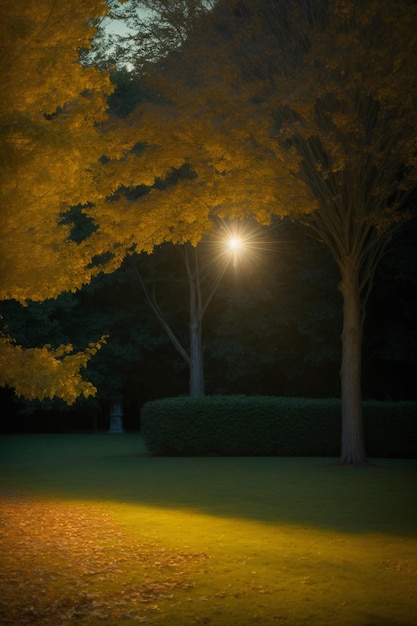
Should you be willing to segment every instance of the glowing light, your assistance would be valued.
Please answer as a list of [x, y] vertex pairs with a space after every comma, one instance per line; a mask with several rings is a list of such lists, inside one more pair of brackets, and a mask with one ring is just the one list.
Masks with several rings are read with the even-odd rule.
[[242, 241], [237, 237], [235, 236], [230, 238], [228, 243], [229, 247], [232, 251], [236, 251], [240, 249], [242, 246]]
[[265, 250], [270, 249], [271, 245], [269, 240], [266, 236], [266, 229], [251, 218], [239, 219], [230, 219], [216, 218], [213, 229], [202, 243], [201, 249], [205, 259], [205, 273], [222, 277], [229, 267], [235, 268], [235, 275], [244, 275], [254, 274], [259, 275], [259, 269], [263, 259]]

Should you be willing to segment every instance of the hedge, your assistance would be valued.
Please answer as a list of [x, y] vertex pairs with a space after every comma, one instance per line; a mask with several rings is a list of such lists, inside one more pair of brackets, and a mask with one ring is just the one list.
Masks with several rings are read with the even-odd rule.
[[[200, 398], [184, 397], [169, 398], [148, 402], [141, 409], [141, 428], [148, 451], [157, 455], [191, 455], [254, 456], [338, 456], [340, 452], [340, 400], [250, 396], [208, 396]], [[383, 402], [369, 401], [363, 404], [366, 453], [371, 457], [392, 457], [413, 458], [417, 456], [417, 402]]]

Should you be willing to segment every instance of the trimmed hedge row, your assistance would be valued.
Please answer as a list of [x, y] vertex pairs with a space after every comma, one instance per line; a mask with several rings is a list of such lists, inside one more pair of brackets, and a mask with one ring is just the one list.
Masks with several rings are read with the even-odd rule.
[[[175, 455], [270, 456], [338, 456], [340, 452], [340, 399], [317, 399], [250, 396], [207, 396], [201, 398], [183, 397], [169, 398], [148, 402], [141, 409], [141, 429], [148, 450], [155, 455]], [[409, 458], [417, 457], [417, 402], [385, 402], [367, 401], [363, 408], [366, 451], [369, 457], [386, 457]]]

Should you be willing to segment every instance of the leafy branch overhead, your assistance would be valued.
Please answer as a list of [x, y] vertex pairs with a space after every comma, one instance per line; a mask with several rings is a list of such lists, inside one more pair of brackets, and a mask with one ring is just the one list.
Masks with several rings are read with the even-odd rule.
[[3, 337], [0, 355], [0, 386], [7, 386], [13, 387], [17, 395], [23, 396], [29, 400], [36, 398], [40, 400], [56, 397], [62, 398], [66, 403], [71, 404], [80, 396], [87, 398], [95, 394], [96, 390], [92, 383], [83, 379], [80, 370], [86, 367], [89, 360], [101, 347], [105, 340], [104, 336], [97, 344], [91, 344], [84, 351], [73, 353], [72, 345], [62, 345], [55, 349], [47, 345], [39, 348], [24, 348]]

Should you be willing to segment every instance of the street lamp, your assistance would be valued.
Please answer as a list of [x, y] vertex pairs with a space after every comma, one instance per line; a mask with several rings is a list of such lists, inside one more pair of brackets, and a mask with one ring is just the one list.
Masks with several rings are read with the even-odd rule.
[[242, 269], [247, 266], [257, 262], [262, 256], [262, 251], [268, 246], [268, 242], [261, 239], [264, 228], [252, 220], [248, 219], [241, 220], [235, 219], [231, 221], [220, 219], [215, 223], [216, 227], [207, 239], [209, 246], [213, 246], [209, 254], [211, 257], [213, 264], [219, 264], [222, 269], [220, 270], [222, 274], [231, 263], [235, 267], [242, 265]]

